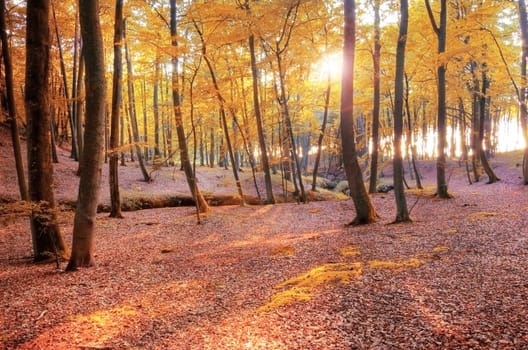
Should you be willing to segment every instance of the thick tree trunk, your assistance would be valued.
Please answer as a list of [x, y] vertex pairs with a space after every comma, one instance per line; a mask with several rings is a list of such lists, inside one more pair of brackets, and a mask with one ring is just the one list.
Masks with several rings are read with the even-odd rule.
[[72, 254], [66, 270], [75, 270], [80, 267], [88, 267], [94, 265], [94, 243], [96, 224], [96, 213], [99, 196], [104, 145], [104, 123], [106, 88], [103, 43], [99, 15], [99, 0], [79, 0], [81, 32], [84, 46], [86, 69], [85, 81], [86, 95], [86, 118], [85, 139], [80, 170], [80, 179], [77, 206], [74, 221], [72, 249]]
[[343, 66], [342, 79], [340, 128], [341, 132], [342, 148], [344, 166], [352, 197], [356, 211], [356, 216], [350, 224], [367, 224], [375, 221], [378, 216], [365, 187], [362, 176], [362, 172], [358, 162], [355, 141], [353, 106], [354, 87], [355, 35], [355, 0], [345, 0], [344, 7], [345, 26], [344, 31]]
[[122, 78], [123, 74], [122, 57], [122, 52], [123, 30], [122, 26], [123, 20], [123, 0], [117, 0], [116, 4], [114, 30], [114, 69], [113, 78], [111, 120], [110, 145], [109, 176], [109, 181], [111, 205], [110, 217], [118, 218], [122, 218], [121, 207], [121, 202], [119, 186], [118, 166], [119, 158], [119, 133], [120, 107], [122, 103]]
[[50, 45], [49, 22], [49, 13], [50, 5], [49, 0], [27, 0], [26, 57], [25, 99], [27, 131], [29, 198], [36, 206], [30, 218], [34, 257], [35, 261], [47, 259], [51, 257], [67, 257], [68, 253], [64, 240], [57, 224], [55, 202], [53, 190], [53, 165], [51, 160], [50, 133], [49, 79], [49, 51]]
[[394, 191], [397, 211], [396, 215], [395, 222], [405, 222], [410, 221], [404, 189], [404, 171], [401, 145], [401, 141], [403, 134], [403, 114], [404, 92], [405, 51], [408, 22], [408, 4], [407, 0], [400, 0], [400, 25], [396, 56], [395, 94], [394, 117], [394, 142], [393, 140], [394, 154], [393, 164], [394, 172]]
[[9, 120], [10, 124], [16, 170], [20, 195], [22, 200], [29, 200], [29, 196], [25, 176], [22, 153], [20, 143], [14, 94], [13, 73], [11, 58], [9, 50], [9, 45], [7, 35], [5, 7], [5, 0], [0, 0], [0, 36], [2, 47], [2, 55], [4, 62], [6, 94]]

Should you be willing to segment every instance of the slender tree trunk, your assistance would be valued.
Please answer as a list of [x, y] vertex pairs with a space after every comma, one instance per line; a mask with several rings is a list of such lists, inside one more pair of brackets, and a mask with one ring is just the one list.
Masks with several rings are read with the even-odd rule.
[[76, 87], [76, 100], [75, 109], [76, 107], [75, 116], [76, 135], [77, 142], [78, 160], [79, 164], [78, 175], [80, 171], [80, 163], [82, 162], [82, 158], [84, 143], [84, 135], [83, 133], [84, 129], [83, 102], [81, 98], [82, 94], [83, 87], [84, 67], [85, 69], [84, 60], [84, 48], [81, 48], [79, 57], [78, 68], [79, 66]]
[[221, 94], [220, 91], [215, 73], [212, 64], [207, 55], [206, 49], [206, 45], [202, 34], [199, 29], [195, 22], [195, 27], [200, 37], [202, 45], [202, 55], [207, 65], [216, 93], [217, 98], [220, 106], [220, 114], [222, 127], [224, 131], [224, 135], [233, 173], [241, 203], [241, 205], [245, 205], [244, 196], [239, 176], [238, 175], [237, 164], [235, 160], [233, 148], [230, 137], [226, 117], [225, 106], [225, 100]]
[[488, 177], [488, 184], [496, 182], [500, 180], [494, 172], [490, 165], [486, 156], [486, 153], [483, 147], [486, 113], [486, 104], [487, 96], [486, 98], [487, 89], [489, 82], [485, 70], [482, 73], [482, 90], [479, 97], [479, 111], [480, 119], [479, 123], [478, 148], [478, 153], [482, 166]]
[[[294, 164], [296, 174], [299, 182], [300, 194], [299, 198], [301, 202], [305, 203], [307, 202], [307, 198], [304, 187], [302, 176], [302, 172], [299, 161], [298, 156], [296, 144], [293, 132], [293, 127], [290, 114], [286, 95], [284, 74], [284, 70], [282, 66], [282, 60], [278, 50], [276, 55], [279, 73], [280, 97], [280, 102], [282, 109], [281, 111], [283, 114], [285, 124], [286, 138], [288, 138], [291, 158]], [[295, 179], [293, 179], [294, 184], [295, 186]]]
[[273, 194], [271, 174], [268, 153], [267, 154], [266, 140], [262, 118], [260, 104], [258, 85], [259, 80], [256, 60], [254, 40], [254, 35], [252, 34], [249, 38], [249, 44], [251, 64], [253, 96], [253, 103], [257, 128], [261, 162], [262, 164], [262, 169], [264, 173], [264, 178], [266, 190], [266, 203], [271, 204], [275, 204], [275, 199]]
[[[64, 97], [66, 100], [66, 106], [69, 120], [73, 122], [73, 115], [72, 104], [70, 101], [65, 64], [63, 56], [62, 44], [57, 21], [54, 6], [51, 2], [52, 9], [54, 28], [55, 26], [55, 32], [59, 54], [60, 68], [63, 81], [63, 88]], [[72, 130], [72, 156], [75, 160], [79, 160], [78, 155], [77, 134], [74, 133], [75, 128], [74, 127], [75, 123], [71, 122]], [[76, 59], [76, 57], [73, 58]]]
[[7, 36], [5, 0], [0, 0], [0, 36], [2, 47], [2, 55], [4, 62], [5, 78], [7, 102], [8, 111], [14, 155], [19, 190], [21, 199], [25, 201], [29, 200], [28, 188], [26, 182], [18, 127], [15, 102], [14, 93], [13, 72], [8, 40]]
[[[198, 187], [195, 175], [192, 168], [188, 153], [181, 109], [180, 94], [178, 84], [178, 57], [174, 54], [172, 57], [172, 88], [173, 104], [175, 120], [175, 124], [178, 137], [178, 142], [180, 150], [180, 156], [182, 164], [190, 190], [195, 201], [199, 212], [204, 213], [209, 211], [209, 207]], [[170, 0], [170, 21], [171, 43], [174, 48], [178, 48], [177, 33], [176, 10], [176, 0]]]
[[85, 144], [83, 148], [80, 176], [79, 191], [73, 229], [72, 255], [66, 270], [75, 270], [81, 267], [91, 267], [94, 263], [94, 242], [96, 226], [96, 213], [99, 197], [104, 144], [104, 122], [106, 89], [104, 55], [104, 51], [101, 28], [99, 20], [99, 0], [79, 0], [81, 33], [83, 39], [86, 68], [85, 82], [86, 92], [86, 113]]
[[[411, 119], [411, 111], [409, 105], [409, 83], [406, 75], [405, 78], [406, 85], [405, 92], [406, 90], [405, 97], [405, 101], [407, 120], [407, 141], [410, 151], [410, 158], [411, 162], [412, 170], [415, 176], [416, 185], [418, 189], [423, 189], [420, 176], [417, 165], [416, 158], [417, 158], [416, 153], [416, 146], [413, 140], [413, 129]], [[417, 113], [416, 108], [414, 108], [415, 122], [417, 118], [416, 115]]]
[[132, 63], [130, 58], [126, 36], [126, 22], [127, 21], [123, 20], [123, 39], [125, 47], [125, 56], [127, 68], [127, 79], [129, 110], [129, 117], [130, 117], [134, 146], [143, 178], [145, 182], [150, 182], [152, 180], [146, 168], [144, 160], [143, 153], [140, 146], [139, 129], [137, 119], [135, 96], [133, 81], [133, 74]]
[[[446, 123], [447, 119], [446, 112], [446, 68], [445, 63], [438, 65], [437, 72], [438, 103], [437, 118], [437, 133], [438, 137], [437, 148], [437, 195], [441, 198], [450, 198], [448, 191], [448, 185], [446, 179], [446, 171], [447, 163], [445, 153], [447, 132], [446, 134]], [[437, 24], [431, 9], [429, 0], [425, 0], [425, 2], [430, 20], [438, 39], [438, 54], [443, 54], [446, 49], [447, 19], [447, 0], [440, 0], [440, 7], [441, 5], [439, 24]]]
[[155, 143], [154, 156], [156, 158], [161, 157], [160, 146], [159, 148], [160, 142], [160, 129], [159, 118], [160, 120], [159, 111], [159, 90], [160, 70], [160, 66], [159, 57], [157, 57], [155, 64], [155, 73], [153, 91], [153, 104], [154, 126], [154, 139]]
[[363, 181], [362, 172], [358, 162], [355, 141], [353, 106], [354, 88], [354, 72], [355, 50], [355, 0], [345, 0], [344, 5], [344, 15], [345, 19], [343, 57], [343, 71], [342, 76], [340, 130], [341, 130], [342, 150], [344, 166], [352, 197], [356, 211], [356, 216], [350, 224], [365, 224], [374, 222], [378, 216], [365, 187]]
[[25, 96], [27, 131], [29, 198], [35, 205], [30, 218], [34, 257], [36, 261], [45, 260], [51, 257], [68, 257], [68, 251], [58, 226], [53, 189], [53, 165], [51, 160], [50, 139], [50, 130], [51, 122], [49, 98], [49, 53], [50, 45], [49, 16], [50, 4], [49, 0], [27, 0], [27, 7]]
[[113, 77], [112, 98], [110, 144], [109, 179], [111, 206], [110, 217], [121, 218], [123, 217], [121, 210], [121, 202], [119, 186], [118, 166], [119, 158], [119, 133], [120, 107], [122, 103], [122, 78], [123, 74], [122, 57], [123, 30], [122, 26], [123, 20], [123, 0], [116, 0], [114, 31], [114, 68]]
[[329, 108], [331, 89], [331, 74], [329, 71], [327, 79], [327, 86], [325, 92], [323, 117], [317, 143], [317, 148], [316, 157], [314, 163], [312, 185], [312, 191], [316, 191], [316, 185], [319, 166], [321, 158], [323, 140], [325, 135], [327, 122], [328, 122]]
[[405, 50], [408, 24], [408, 4], [407, 0], [400, 0], [400, 25], [396, 56], [395, 94], [394, 115], [394, 156], [393, 160], [394, 176], [394, 191], [397, 211], [396, 215], [395, 222], [406, 222], [411, 221], [409, 215], [405, 194], [404, 183], [404, 169], [401, 145], [401, 141], [403, 134], [403, 115], [404, 93]]
[[381, 70], [380, 66], [381, 50], [381, 46], [380, 39], [381, 35], [380, 24], [380, 0], [374, 0], [374, 41], [373, 64], [373, 104], [372, 127], [372, 147], [370, 169], [369, 188], [368, 192], [373, 193], [377, 192], [378, 167], [379, 155], [379, 130], [380, 108], [380, 82]]

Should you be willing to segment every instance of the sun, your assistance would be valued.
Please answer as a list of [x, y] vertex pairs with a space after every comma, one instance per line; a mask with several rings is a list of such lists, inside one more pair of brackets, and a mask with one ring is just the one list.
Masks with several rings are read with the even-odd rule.
[[334, 81], [341, 78], [342, 66], [342, 52], [333, 52], [324, 55], [320, 60], [316, 62], [314, 66], [315, 70], [315, 78], [320, 81], [326, 81], [330, 75], [330, 80]]

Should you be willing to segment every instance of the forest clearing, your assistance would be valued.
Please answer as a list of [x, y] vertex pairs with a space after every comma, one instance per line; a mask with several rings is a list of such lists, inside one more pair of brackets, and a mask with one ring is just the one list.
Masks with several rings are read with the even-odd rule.
[[[191, 207], [170, 208], [125, 212], [123, 219], [109, 218], [107, 213], [98, 214], [95, 267], [71, 273], [64, 272], [65, 262], [33, 265], [28, 217], [2, 211], [0, 234], [0, 343], [3, 349], [413, 349], [528, 349], [526, 318], [528, 311], [528, 214], [528, 188], [521, 183], [520, 170], [516, 163], [523, 156], [518, 152], [494, 157], [491, 162], [502, 181], [489, 185], [483, 181], [468, 186], [464, 169], [455, 162], [449, 164], [449, 185], [454, 198], [442, 201], [434, 197], [434, 168], [420, 162], [425, 190], [407, 190], [413, 223], [393, 224], [394, 197], [392, 192], [371, 195], [381, 219], [374, 224], [345, 227], [353, 216], [354, 208], [350, 200], [317, 201], [306, 204], [246, 205], [216, 206], [197, 224], [195, 209]], [[186, 181], [165, 175], [182, 172], [167, 167], [152, 183], [142, 182], [138, 165], [120, 167], [122, 186], [138, 192], [183, 191]], [[74, 195], [76, 164], [63, 149], [56, 167], [57, 200]], [[220, 194], [236, 193], [235, 184], [220, 177], [228, 171], [216, 167], [216, 184], [201, 182], [202, 186], [217, 188]], [[59, 214], [60, 229], [70, 244], [74, 212], [70, 210]], [[0, 147], [2, 153], [1, 177], [7, 181], [12, 168], [9, 147]], [[1, 198], [17, 195], [12, 176], [10, 182], [2, 182]], [[103, 188], [101, 197], [107, 196], [108, 188]]]

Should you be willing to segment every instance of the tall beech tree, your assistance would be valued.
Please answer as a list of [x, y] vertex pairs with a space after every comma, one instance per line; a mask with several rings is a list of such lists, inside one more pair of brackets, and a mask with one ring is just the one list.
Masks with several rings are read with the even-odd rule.
[[369, 196], [364, 183], [361, 169], [358, 160], [355, 142], [354, 119], [354, 71], [356, 31], [355, 24], [355, 0], [344, 0], [344, 35], [343, 58], [342, 83], [341, 90], [340, 125], [343, 157], [345, 171], [356, 212], [356, 216], [350, 224], [354, 225], [359, 224], [366, 224], [374, 222], [378, 216]]
[[403, 115], [404, 93], [405, 52], [407, 38], [408, 22], [408, 0], [400, 0], [400, 27], [397, 45], [396, 58], [395, 93], [394, 110], [394, 138], [393, 142], [394, 152], [393, 160], [394, 178], [394, 191], [397, 211], [396, 215], [395, 222], [405, 222], [410, 220], [404, 189], [404, 172], [401, 142], [403, 134]]
[[522, 46], [521, 57], [521, 76], [523, 80], [521, 86], [519, 93], [520, 115], [524, 138], [526, 146], [525, 147], [523, 157], [523, 162], [522, 175], [524, 184], [528, 185], [528, 107], [526, 101], [528, 92], [527, 81], [528, 75], [527, 71], [528, 59], [528, 21], [526, 9], [526, 4], [525, 0], [519, 0], [518, 3], [520, 29], [521, 31]]
[[0, 0], [0, 36], [2, 48], [2, 55], [4, 66], [5, 82], [7, 102], [9, 120], [10, 124], [16, 170], [20, 195], [22, 200], [28, 200], [29, 198], [28, 190], [25, 178], [24, 168], [20, 143], [15, 101], [14, 93], [13, 70], [7, 35], [5, 0]]
[[375, 193], [377, 189], [379, 150], [380, 107], [380, 87], [381, 67], [380, 63], [381, 59], [381, 53], [380, 4], [381, 0], [373, 0], [374, 14], [374, 46], [372, 54], [373, 66], [373, 97], [372, 120], [372, 132], [371, 130], [372, 146], [370, 168], [369, 189], [369, 193]]
[[[437, 131], [437, 161], [436, 165], [437, 171], [437, 195], [441, 198], [450, 198], [448, 191], [448, 186], [446, 178], [446, 168], [447, 164], [445, 152], [446, 146], [447, 130], [446, 125], [447, 121], [446, 102], [446, 63], [441, 60], [437, 64]], [[425, 0], [428, 15], [432, 26], [437, 38], [438, 50], [437, 52], [440, 57], [446, 50], [447, 32], [447, 0], [440, 0], [440, 10], [439, 21], [437, 22], [434, 16], [429, 0]]]
[[74, 221], [72, 249], [72, 254], [66, 270], [75, 270], [80, 267], [91, 267], [94, 263], [94, 243], [96, 224], [96, 214], [100, 190], [101, 174], [101, 169], [104, 156], [105, 109], [106, 88], [104, 56], [104, 51], [99, 14], [99, 0], [79, 0], [80, 23], [86, 69], [85, 78], [86, 101], [85, 132], [84, 136], [85, 142], [83, 147], [80, 168], [80, 179], [77, 206]]
[[117, 0], [115, 10], [114, 37], [114, 66], [112, 92], [112, 98], [110, 138], [109, 180], [111, 203], [111, 208], [110, 217], [122, 218], [121, 207], [121, 203], [119, 185], [119, 174], [118, 170], [119, 156], [118, 150], [119, 146], [119, 132], [120, 110], [122, 99], [122, 78], [123, 74], [122, 55], [123, 31], [123, 0]]
[[27, 0], [26, 53], [25, 98], [27, 129], [27, 135], [29, 198], [35, 205], [30, 218], [34, 257], [35, 261], [47, 260], [51, 257], [68, 257], [68, 251], [58, 225], [53, 188], [53, 166], [51, 156], [51, 143], [50, 134], [51, 118], [49, 98], [50, 38], [49, 24], [50, 6], [49, 0]]
[[[177, 133], [180, 152], [180, 158], [182, 167], [185, 173], [190, 190], [199, 212], [204, 213], [209, 211], [209, 207], [198, 186], [197, 182], [188, 153], [188, 149], [186, 139], [181, 108], [181, 101], [178, 78], [178, 57], [175, 49], [172, 57], [172, 88], [173, 106], [175, 121], [175, 125]], [[176, 49], [178, 47], [177, 30], [177, 13], [176, 0], [170, 0], [170, 22], [171, 44]]]

